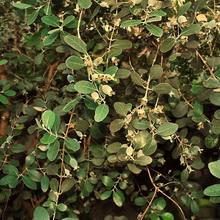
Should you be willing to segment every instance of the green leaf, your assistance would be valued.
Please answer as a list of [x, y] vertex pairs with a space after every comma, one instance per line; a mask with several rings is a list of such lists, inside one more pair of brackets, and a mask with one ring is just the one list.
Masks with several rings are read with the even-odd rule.
[[129, 20], [122, 22], [120, 26], [121, 27], [123, 27], [136, 26], [142, 23], [141, 20]]
[[74, 70], [78, 70], [84, 67], [84, 62], [80, 57], [76, 56], [72, 55], [74, 56], [70, 56], [66, 61], [66, 66], [71, 69]]
[[152, 11], [149, 16], [149, 17], [158, 16], [166, 16], [167, 14], [167, 13], [159, 9], [159, 10]]
[[137, 166], [134, 164], [131, 163], [127, 164], [128, 168], [132, 173], [139, 174], [142, 170]]
[[177, 118], [181, 118], [187, 114], [188, 112], [189, 107], [188, 104], [183, 101], [180, 101], [175, 108], [171, 110], [172, 114]]
[[220, 184], [216, 184], [209, 186], [204, 190], [204, 194], [207, 196], [215, 196], [213, 197], [218, 196], [220, 196]]
[[57, 30], [56, 31], [47, 36], [47, 37], [43, 42], [45, 46], [49, 46], [50, 45], [55, 41], [58, 36], [60, 32], [61, 31]]
[[122, 49], [116, 48], [111, 48], [108, 54], [108, 58], [106, 59], [110, 59], [110, 58], [119, 56], [122, 52]]
[[157, 143], [154, 137], [149, 136], [147, 139], [146, 144], [142, 150], [144, 155], [150, 155], [154, 153], [156, 151], [157, 147]]
[[187, 12], [187, 10], [191, 7], [192, 3], [191, 2], [187, 2], [187, 3], [180, 7], [178, 11], [176, 16], [178, 17], [182, 15], [186, 12]]
[[69, 112], [70, 111], [80, 102], [81, 98], [79, 97], [76, 98], [67, 103], [62, 110], [64, 112]]
[[203, 104], [202, 106], [201, 102], [197, 101], [195, 101], [194, 106], [193, 113], [195, 117], [198, 117], [202, 115], [203, 113]]
[[212, 175], [220, 179], [220, 160], [216, 160], [218, 161], [210, 162], [208, 165], [208, 167]]
[[51, 130], [54, 124], [55, 120], [55, 115], [53, 111], [49, 110], [45, 111], [42, 115], [42, 122], [43, 124], [46, 128]]
[[218, 92], [211, 92], [209, 96], [209, 99], [212, 104], [218, 106], [220, 106], [220, 93]]
[[144, 86], [142, 80], [141, 76], [137, 73], [135, 72], [131, 72], [131, 78], [134, 84], [138, 85], [143, 87]]
[[160, 217], [164, 220], [174, 220], [174, 218], [173, 214], [172, 214], [168, 212], [163, 212], [165, 213], [160, 214]]
[[15, 145], [10, 145], [10, 150], [14, 153], [20, 153], [25, 151], [25, 146], [20, 144], [13, 144]]
[[26, 9], [31, 7], [33, 6], [28, 4], [22, 3], [18, 3], [20, 2], [16, 3], [12, 3], [12, 4], [15, 8], [22, 9]]
[[7, 104], [10, 102], [8, 100], [4, 95], [0, 94], [0, 101], [1, 103], [6, 105]]
[[72, 189], [75, 184], [75, 182], [76, 182], [74, 178], [69, 179], [71, 178], [67, 179], [66, 179], [62, 182], [62, 186], [61, 189], [62, 193], [66, 192]]
[[34, 220], [50, 220], [50, 217], [48, 212], [45, 208], [38, 206], [34, 211], [34, 215], [33, 213], [34, 217]]
[[132, 42], [128, 40], [117, 40], [112, 44], [112, 48], [118, 48], [123, 50], [124, 49], [128, 49], [132, 48]]
[[37, 189], [37, 185], [30, 177], [23, 175], [22, 178], [23, 183], [29, 188], [35, 190]]
[[109, 198], [111, 196], [112, 192], [113, 191], [106, 191], [100, 195], [100, 200], [105, 200]]
[[102, 176], [101, 179], [102, 183], [106, 186], [109, 187], [113, 187], [115, 183], [111, 177], [107, 176]]
[[205, 141], [205, 146], [209, 149], [213, 148], [217, 145], [219, 140], [218, 135], [213, 134], [209, 134], [211, 135], [206, 136]]
[[160, 65], [156, 64], [157, 65], [153, 65], [150, 69], [150, 71], [149, 75], [150, 79], [160, 79], [162, 77], [163, 73], [163, 69]]
[[154, 91], [158, 94], [160, 95], [163, 94], [169, 94], [172, 90], [173, 89], [171, 85], [167, 83], [160, 83], [154, 87], [153, 90]]
[[71, 35], [68, 35], [64, 37], [64, 41], [70, 46], [74, 49], [78, 51], [79, 52], [83, 53], [87, 53], [87, 50], [85, 42], [81, 39], [75, 36]]
[[96, 108], [95, 113], [94, 119], [96, 122], [100, 122], [104, 120], [108, 114], [109, 112], [109, 108], [106, 104], [102, 104], [100, 105]]
[[157, 131], [156, 134], [162, 136], [168, 136], [174, 134], [178, 129], [178, 125], [174, 123], [166, 122], [168, 123], [164, 123], [161, 125], [160, 126]]
[[147, 204], [147, 199], [143, 197], [137, 197], [136, 199], [135, 197], [134, 204], [137, 206], [145, 206], [143, 205]]
[[64, 21], [63, 22], [62, 26], [66, 26], [67, 25], [74, 20], [75, 17], [73, 15], [69, 15], [71, 16], [66, 17]]
[[43, 192], [46, 192], [48, 190], [50, 181], [48, 177], [49, 176], [43, 175], [43, 177], [41, 179], [41, 188]]
[[76, 159], [71, 157], [70, 160], [69, 165], [70, 163], [70, 165], [73, 169], [77, 169], [78, 167], [78, 163]]
[[13, 175], [7, 175], [3, 176], [0, 180], [0, 185], [5, 185], [9, 184], [15, 180], [16, 178], [17, 180], [17, 177]]
[[145, 119], [141, 119], [137, 118], [133, 120], [132, 121], [131, 123], [134, 128], [140, 130], [145, 130], [150, 127], [150, 123]]
[[135, 163], [139, 164], [141, 166], [146, 166], [152, 163], [153, 160], [152, 159], [150, 156], [146, 156], [145, 155], [141, 156], [135, 159]]
[[193, 214], [198, 215], [199, 213], [199, 207], [197, 201], [193, 200], [191, 202], [191, 212], [192, 210]]
[[92, 4], [91, 0], [78, 0], [78, 5], [82, 8], [86, 9], [90, 8]]
[[113, 200], [115, 204], [119, 207], [122, 207], [123, 203], [122, 199], [121, 199], [120, 195], [119, 195], [115, 192], [113, 192]]
[[29, 15], [28, 16], [27, 25], [29, 25], [33, 24], [36, 19], [38, 16], [40, 9], [38, 9], [36, 10]]
[[119, 115], [126, 116], [129, 110], [130, 111], [132, 107], [132, 105], [130, 103], [126, 104], [122, 102], [115, 102], [114, 104], [114, 108], [115, 110]]
[[200, 31], [202, 27], [198, 24], [192, 24], [188, 27], [183, 29], [180, 35], [187, 36], [192, 35]]
[[65, 139], [65, 143], [67, 148], [75, 152], [79, 150], [80, 149], [80, 145], [78, 141], [76, 139], [66, 138]]
[[124, 195], [120, 190], [116, 189], [116, 191], [113, 191], [113, 200], [115, 204], [119, 207], [121, 207], [123, 204], [125, 199]]
[[152, 24], [146, 24], [146, 27], [149, 32], [153, 35], [157, 37], [161, 37], [163, 34], [163, 30], [157, 26]]
[[112, 133], [114, 133], [118, 131], [124, 126], [125, 120], [123, 119], [114, 119], [111, 123], [109, 128]]
[[166, 200], [165, 199], [160, 197], [160, 198], [155, 199], [153, 203], [155, 205], [155, 209], [159, 210], [160, 211], [164, 210], [166, 206]]
[[2, 60], [0, 60], [0, 66], [2, 65], [6, 65], [4, 64], [8, 63], [8, 60], [4, 59]]
[[104, 74], [115, 75], [118, 69], [119, 68], [115, 66], [111, 66], [107, 68], [104, 72]]
[[131, 73], [131, 71], [126, 69], [118, 69], [117, 74], [116, 72], [115, 78], [121, 79], [119, 78], [125, 79], [129, 77]]
[[58, 17], [52, 16], [43, 16], [41, 19], [41, 21], [45, 24], [50, 25], [48, 26], [59, 27], [60, 23], [60, 19]]
[[58, 140], [55, 141], [55, 142], [49, 145], [49, 148], [47, 152], [47, 157], [49, 160], [50, 161], [54, 161], [56, 158], [59, 152], [60, 148], [60, 144]]
[[181, 172], [181, 176], [180, 174], [181, 181], [186, 182], [187, 181], [189, 177], [189, 173], [187, 168], [186, 168], [182, 171]]
[[39, 53], [35, 58], [35, 63], [36, 65], [40, 65], [42, 62], [44, 58], [44, 53]]
[[88, 81], [82, 80], [80, 81], [78, 81], [75, 85], [74, 87], [77, 92], [84, 94], [89, 94], [96, 91], [96, 87], [93, 85], [94, 84]]
[[168, 39], [164, 40], [160, 48], [160, 51], [163, 53], [165, 53], [171, 50], [174, 46], [176, 42], [177, 41], [173, 38], [166, 38]]
[[17, 93], [13, 90], [7, 90], [3, 92], [5, 93], [4, 94], [8, 96], [15, 96], [16, 94]]
[[220, 83], [219, 80], [217, 80], [213, 78], [210, 78], [208, 79], [203, 82], [203, 86], [207, 88], [219, 88], [220, 87]]
[[50, 144], [54, 142], [57, 138], [55, 135], [52, 135], [48, 133], [45, 133], [41, 139], [40, 138], [41, 143], [46, 144]]

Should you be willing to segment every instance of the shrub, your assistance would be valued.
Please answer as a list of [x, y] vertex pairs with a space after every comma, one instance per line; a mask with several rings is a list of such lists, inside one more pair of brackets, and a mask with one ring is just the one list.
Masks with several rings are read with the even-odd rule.
[[[219, 166], [212, 166], [219, 157], [220, 107], [220, 38], [219, 7], [215, 1], [208, 0], [186, 1], [133, 0], [129, 1], [107, 0], [103, 1], [95, 0], [62, 1], [50, 0], [27, 0], [15, 2], [9, 0], [1, 2], [2, 22], [0, 29], [2, 36], [1, 78], [0, 83], [1, 121], [0, 125], [1, 143], [0, 156], [1, 160], [0, 195], [2, 220], [13, 216], [13, 219], [60, 219], [69, 220], [80, 219], [81, 213], [89, 213], [93, 201], [112, 199], [117, 207], [122, 207], [129, 199], [139, 211], [138, 219], [159, 219], [168, 220], [200, 215], [201, 201], [207, 201], [205, 196], [215, 196], [210, 190], [218, 191], [215, 198], [211, 198], [211, 202], [219, 202], [219, 185], [210, 186], [203, 191], [210, 183], [204, 174], [208, 163], [211, 172], [219, 172]], [[106, 219], [112, 219], [111, 213], [106, 213]], [[119, 219], [127, 219], [124, 215]]]

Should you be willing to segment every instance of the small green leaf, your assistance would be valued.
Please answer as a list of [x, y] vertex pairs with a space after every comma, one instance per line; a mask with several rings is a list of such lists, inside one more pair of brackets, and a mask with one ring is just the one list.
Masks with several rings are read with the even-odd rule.
[[78, 167], [78, 163], [76, 159], [71, 157], [69, 162], [70, 166], [74, 169], [77, 169]]
[[160, 65], [156, 64], [157, 65], [154, 65], [151, 67], [149, 75], [150, 79], [160, 79], [162, 77], [163, 73], [163, 69]]
[[36, 19], [38, 16], [40, 9], [38, 9], [36, 10], [29, 15], [28, 16], [27, 25], [29, 25], [33, 24]]
[[0, 101], [1, 103], [6, 105], [7, 104], [10, 102], [8, 100], [4, 95], [0, 94]]
[[4, 64], [8, 63], [8, 60], [4, 59], [2, 60], [0, 60], [0, 66], [2, 65], [6, 65]]
[[151, 136], [147, 138], [146, 144], [142, 150], [144, 155], [150, 155], [154, 153], [156, 151], [157, 147], [157, 142], [153, 136], [151, 138]]
[[64, 37], [64, 41], [70, 46], [74, 49], [82, 53], [87, 53], [87, 50], [85, 42], [79, 38], [75, 36], [71, 35], [68, 35]]
[[210, 162], [208, 165], [208, 167], [212, 175], [220, 179], [220, 160], [216, 160], [218, 161]]
[[116, 71], [117, 73], [118, 67], [114, 66], [111, 66], [107, 68], [104, 72], [104, 74], [115, 75]]
[[66, 138], [65, 141], [66, 147], [71, 150], [75, 152], [79, 150], [80, 149], [80, 145], [78, 141], [76, 139]]
[[55, 142], [49, 145], [49, 148], [47, 152], [47, 157], [50, 161], [54, 161], [56, 158], [59, 152], [60, 148], [60, 144], [58, 140], [55, 141]]
[[164, 123], [161, 125], [160, 126], [157, 131], [156, 134], [157, 134], [161, 136], [168, 136], [174, 134], [178, 129], [178, 125], [174, 123], [166, 122], [168, 123]]
[[3, 176], [0, 180], [0, 185], [5, 185], [9, 184], [15, 180], [16, 178], [17, 180], [17, 177], [13, 175], [7, 175]]
[[142, 80], [141, 76], [137, 73], [135, 72], [131, 72], [131, 78], [134, 84], [135, 83], [137, 85], [144, 87], [142, 86], [144, 86]]
[[77, 82], [74, 87], [77, 92], [84, 94], [89, 94], [96, 91], [96, 87], [93, 85], [94, 84], [88, 81], [82, 80], [78, 82]]
[[130, 111], [132, 107], [132, 105], [130, 103], [126, 104], [122, 102], [115, 102], [114, 104], [114, 108], [115, 110], [119, 115], [126, 116], [129, 110]]
[[149, 32], [153, 35], [157, 37], [161, 37], [163, 34], [163, 30], [157, 26], [152, 24], [146, 24], [146, 27]]
[[72, 189], [75, 184], [75, 179], [73, 178], [68, 178], [70, 179], [66, 179], [62, 182], [62, 186], [61, 189], [62, 193], [66, 192]]
[[20, 153], [25, 151], [25, 146], [20, 144], [15, 144], [10, 146], [10, 150], [14, 153]]
[[129, 20], [122, 22], [123, 23], [119, 26], [122, 27], [136, 26], [142, 23], [141, 20]]
[[187, 168], [186, 168], [182, 171], [181, 172], [181, 176], [180, 174], [181, 180], [181, 181], [186, 182], [187, 181], [189, 177], [189, 173]]
[[215, 196], [213, 197], [218, 196], [220, 196], [220, 184], [216, 184], [209, 186], [204, 190], [204, 194], [207, 196]]
[[123, 119], [114, 119], [111, 123], [109, 128], [112, 133], [114, 133], [118, 131], [124, 126], [125, 120]]
[[47, 36], [45, 40], [43, 41], [44, 45], [44, 46], [48, 46], [52, 44], [56, 39], [58, 36], [60, 32], [61, 31], [57, 30], [56, 31]]
[[211, 92], [209, 96], [209, 99], [212, 104], [218, 106], [220, 106], [220, 93], [218, 92]]
[[183, 29], [181, 33], [181, 35], [186, 36], [192, 35], [200, 31], [202, 27], [198, 24], [192, 24], [188, 27]]
[[106, 200], [107, 199], [111, 196], [112, 192], [113, 191], [106, 191], [100, 195], [100, 199], [102, 200]]
[[168, 212], [163, 212], [165, 213], [160, 214], [160, 217], [164, 220], [174, 220], [174, 218], [173, 214], [172, 214]]
[[59, 205], [58, 203], [57, 209], [62, 212], [65, 212], [67, 209], [67, 205], [63, 204], [65, 203], [60, 203]]
[[142, 170], [137, 166], [134, 164], [131, 163], [127, 164], [128, 168], [132, 173], [139, 174]]
[[22, 3], [18, 3], [20, 2], [16, 3], [12, 3], [12, 4], [15, 8], [22, 9], [26, 9], [31, 7], [33, 6], [28, 4]]
[[35, 58], [35, 63], [36, 65], [40, 65], [42, 62], [44, 58], [44, 53], [39, 53]]
[[41, 19], [41, 21], [45, 24], [50, 25], [48, 26], [59, 27], [60, 23], [60, 19], [58, 17], [52, 16], [43, 16]]
[[86, 9], [90, 8], [92, 4], [91, 0], [78, 0], [78, 5], [82, 8]]
[[35, 190], [37, 189], [37, 185], [30, 177], [23, 175], [22, 178], [23, 183], [29, 188]]
[[100, 122], [104, 120], [108, 114], [109, 112], [109, 108], [106, 104], [102, 104], [100, 105], [96, 108], [95, 113], [94, 119], [96, 122]]
[[150, 156], [146, 156], [145, 155], [141, 156], [135, 159], [135, 163], [139, 164], [141, 166], [146, 166], [152, 163], [153, 160], [152, 159]]
[[139, 119], [137, 118], [133, 120], [132, 121], [131, 123], [134, 128], [140, 130], [145, 130], [150, 127], [150, 122], [149, 124], [148, 120], [144, 119]]
[[205, 146], [209, 149], [213, 148], [217, 145], [219, 140], [218, 135], [213, 134], [209, 134], [211, 135], [206, 136], [205, 141]]
[[128, 49], [132, 48], [132, 42], [128, 40], [117, 40], [112, 44], [112, 48], [118, 48], [123, 50], [124, 49]]
[[48, 190], [50, 181], [48, 177], [49, 176], [43, 175], [43, 177], [41, 179], [41, 188], [43, 192], [46, 192]]
[[153, 92], [154, 90], [157, 94], [161, 95], [162, 94], [169, 94], [172, 90], [173, 89], [171, 85], [167, 83], [160, 83], [156, 85], [153, 89]]
[[124, 201], [124, 197], [123, 193], [118, 193], [122, 191], [117, 190], [115, 191], [113, 191], [113, 200], [115, 204], [119, 207], [122, 207]]
[[137, 206], [145, 206], [143, 205], [147, 204], [147, 199], [143, 197], [137, 197], [136, 199], [135, 197], [134, 204]]
[[66, 66], [71, 69], [74, 70], [78, 70], [84, 67], [84, 63], [82, 59], [80, 57], [76, 56], [72, 55], [74, 56], [70, 56], [66, 61]]
[[41, 143], [46, 144], [50, 144], [54, 142], [57, 138], [55, 135], [52, 135], [48, 133], [45, 133], [41, 139], [40, 138]]
[[34, 215], [33, 213], [34, 217], [34, 220], [50, 220], [50, 217], [48, 212], [45, 208], [38, 206], [34, 211]]
[[75, 17], [72, 15], [69, 16], [64, 19], [66, 20], [64, 20], [62, 25], [65, 26], [67, 25], [74, 20]]
[[64, 112], [69, 112], [70, 111], [80, 102], [81, 98], [77, 97], [79, 98], [76, 98], [67, 103], [62, 110]]
[[45, 111], [42, 115], [42, 122], [45, 127], [51, 130], [54, 124], [55, 120], [55, 115], [53, 111], [49, 110]]
[[174, 46], [176, 42], [177, 41], [173, 38], [166, 38], [168, 39], [164, 40], [160, 48], [160, 51], [163, 53], [165, 53], [171, 50]]
[[186, 12], [187, 12], [187, 10], [191, 7], [192, 3], [191, 2], [187, 2], [187, 3], [180, 7], [178, 11], [176, 16], [178, 17], [182, 15]]
[[102, 176], [102, 178], [101, 179], [103, 184], [108, 187], [113, 187], [115, 183], [112, 179], [111, 177], [107, 176]]

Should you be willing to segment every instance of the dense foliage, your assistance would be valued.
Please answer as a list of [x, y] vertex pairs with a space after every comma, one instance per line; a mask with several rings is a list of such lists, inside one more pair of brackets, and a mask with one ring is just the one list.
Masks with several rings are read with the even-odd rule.
[[[1, 19], [0, 32], [1, 36], [0, 81], [0, 112], [1, 116], [0, 129], [0, 190], [0, 211], [1, 219], [30, 219], [41, 220], [53, 219], [74, 220], [81, 219], [99, 203], [108, 204], [104, 201], [113, 201], [116, 206], [123, 207], [128, 201], [135, 207], [137, 219], [164, 220], [211, 217], [217, 217], [216, 210], [220, 201], [220, 171], [219, 148], [220, 118], [220, 7], [215, 0], [125, 0], [26, 0], [20, 1], [2, 0], [0, 4]], [[130, 219], [128, 213], [112, 213], [105, 208], [106, 219]]]

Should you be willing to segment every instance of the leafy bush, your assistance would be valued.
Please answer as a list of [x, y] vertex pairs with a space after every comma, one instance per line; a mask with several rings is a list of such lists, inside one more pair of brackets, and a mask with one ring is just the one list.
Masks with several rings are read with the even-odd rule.
[[[219, 202], [219, 184], [208, 186], [214, 181], [208, 181], [211, 176], [207, 169], [207, 165], [214, 176], [219, 178], [219, 149], [220, 119], [220, 37], [219, 7], [215, 1], [203, 0], [192, 1], [184, 0], [133, 0], [129, 1], [107, 0], [103, 1], [95, 0], [62, 1], [52, 0], [27, 0], [15, 2], [9, 0], [0, 2], [2, 23], [0, 29], [2, 37], [0, 68], [1, 78], [0, 83], [1, 121], [0, 125], [1, 145], [0, 153], [1, 165], [0, 187], [1, 219], [54, 219], [73, 220], [80, 219], [83, 213], [89, 213], [94, 201], [113, 200], [116, 206], [121, 207], [129, 200], [136, 206], [139, 213], [137, 219], [165, 220], [193, 218], [200, 215], [201, 201], [207, 201], [205, 196], [214, 196], [209, 200], [214, 203]], [[112, 213], [106, 212], [106, 219], [113, 219]], [[130, 217], [121, 216], [117, 219], [126, 219]]]

